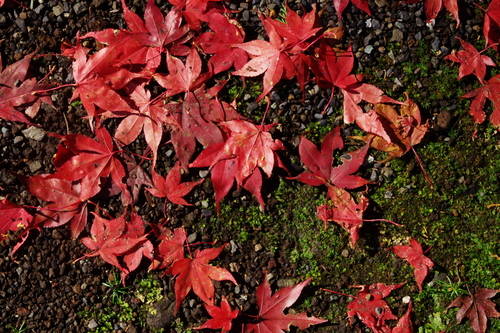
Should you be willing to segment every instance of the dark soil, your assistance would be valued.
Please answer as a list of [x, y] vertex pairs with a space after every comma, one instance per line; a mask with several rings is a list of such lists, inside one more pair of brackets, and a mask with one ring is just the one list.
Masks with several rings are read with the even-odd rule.
[[[460, 2], [460, 27], [443, 9], [432, 29], [426, 26], [422, 4], [411, 5], [381, 0], [369, 1], [372, 17], [351, 5], [345, 10], [343, 22], [339, 23], [331, 2], [319, 0], [317, 10], [327, 6], [321, 18], [325, 27], [344, 25], [343, 47], [352, 46], [357, 58], [357, 73], [366, 73], [365, 81], [376, 85], [394, 98], [399, 98], [405, 90], [421, 105], [422, 117], [429, 120], [432, 128], [426, 142], [442, 142], [458, 129], [462, 140], [470, 140], [474, 127], [468, 120], [463, 101], [449, 91], [436, 95], [443, 64], [450, 64], [442, 58], [461, 45], [455, 37], [474, 42], [481, 36], [482, 18], [472, 0]], [[16, 254], [16, 263], [9, 258], [16, 241], [14, 234], [0, 245], [0, 332], [16, 332], [9, 327], [28, 326], [28, 332], [88, 332], [104, 326], [101, 314], [113, 308], [117, 314], [123, 310], [111, 301], [110, 288], [102, 284], [115, 280], [116, 270], [98, 257], [79, 260], [89, 250], [78, 240], [71, 240], [67, 228], [45, 229], [30, 238]], [[286, 196], [276, 203], [272, 193], [279, 187], [279, 179], [272, 179], [266, 184], [268, 224], [236, 230], [223, 222], [215, 222], [215, 212], [201, 203], [214, 197], [211, 186], [205, 184], [194, 191], [188, 201], [196, 204], [192, 207], [166, 205], [171, 228], [184, 226], [196, 241], [232, 242], [217, 263], [233, 272], [239, 284], [216, 283], [217, 294], [227, 296], [232, 305], [250, 313], [255, 310], [255, 290], [265, 274], [272, 274], [273, 289], [302, 280], [304, 274], [288, 255], [303, 234], [273, 224], [273, 220], [294, 214], [294, 206], [283, 207], [283, 201], [296, 202], [305, 192], [285, 191]], [[57, 85], [72, 83], [71, 60], [58, 54], [62, 43], [67, 40], [74, 44], [74, 35], [109, 28], [125, 28], [120, 1], [85, 0], [47, 1], [21, 1], [29, 10], [9, 1], [0, 10], [0, 47], [4, 68], [35, 50], [42, 56], [31, 62], [31, 72], [40, 80], [55, 66], [48, 80]], [[40, 206], [39, 200], [29, 194], [13, 173], [26, 176], [54, 172], [53, 161], [59, 139], [46, 134], [41, 141], [26, 138], [23, 133], [27, 126], [0, 120], [0, 196], [21, 205]], [[200, 300], [191, 295], [183, 303], [176, 322], [172, 312], [173, 280], [159, 272], [147, 273], [147, 264], [126, 280], [132, 290], [137, 290], [139, 281], [151, 274], [160, 284], [165, 297], [153, 306], [158, 314], [140, 317], [142, 303], [133, 292], [123, 296], [123, 301], [132, 307], [132, 320], [110, 319], [114, 331], [121, 332], [149, 332], [162, 328], [167, 332], [180, 332], [201, 324], [207, 316]], [[289, 149], [288, 159], [298, 161], [297, 143], [306, 128], [340, 125], [339, 111], [321, 114], [330, 94], [309, 83], [304, 102], [299, 88], [292, 82], [283, 82], [271, 96], [283, 112], [271, 112], [269, 119], [279, 119], [282, 128], [274, 133]], [[387, 275], [367, 278], [370, 264], [389, 260], [384, 247], [384, 238], [377, 226], [370, 224], [361, 234], [364, 266], [346, 268], [335, 281], [318, 280], [304, 292], [306, 297], [299, 302], [311, 315], [322, 316], [336, 308], [345, 309], [349, 299], [318, 290], [319, 285], [345, 292], [348, 285], [391, 281], [392, 277], [402, 269], [403, 262], [394, 263]], [[92, 135], [81, 106], [68, 104], [72, 91], [68, 88], [56, 91], [52, 96], [55, 108], [45, 105], [34, 120], [47, 133]], [[255, 9], [267, 14], [272, 10], [279, 11], [279, 1], [256, 1], [229, 4], [249, 35], [263, 33]], [[230, 208], [224, 211], [235, 219], [245, 209], [255, 208], [259, 204], [245, 191], [235, 191], [221, 204]], [[148, 222], [164, 222], [163, 201], [142, 196], [136, 208]], [[358, 322], [351, 327], [344, 312], [328, 324], [312, 328], [307, 332], [357, 332], [362, 325]], [[412, 155], [401, 160], [405, 168], [413, 166], [408, 172], [418, 177], [418, 186], [425, 188], [425, 180]], [[124, 211], [119, 198], [110, 198], [100, 203], [111, 216], [118, 216]], [[372, 165], [363, 170], [365, 178], [395, 171], [390, 164]], [[386, 214], [384, 205], [373, 204], [369, 218], [397, 218]], [[444, 255], [436, 262], [442, 273], [453, 270], [453, 259]], [[141, 138], [127, 148], [139, 154], [146, 150], [145, 140]], [[338, 228], [344, 242], [342, 256], [353, 258], [355, 250], [347, 249], [348, 237]], [[146, 1], [127, 1], [131, 10], [142, 14]], [[271, 246], [270, 238], [258, 238], [273, 233], [286, 235]], [[165, 157], [160, 160], [160, 169], [172, 167], [175, 161]], [[474, 81], [465, 79], [453, 89], [470, 89]], [[466, 156], [459, 156], [457, 161], [469, 170], [478, 167], [465, 161]], [[343, 126], [343, 135], [355, 134], [355, 126]], [[170, 146], [161, 146], [159, 156], [167, 156]], [[405, 312], [406, 304], [394, 309], [399, 317]], [[423, 325], [428, 318], [414, 316], [417, 325]], [[244, 104], [248, 116], [252, 116], [253, 105]], [[303, 0], [302, 4], [308, 12], [312, 3]], [[241, 231], [250, 234], [247, 241], [242, 240]], [[295, 10], [299, 9], [299, 2], [288, 3]], [[337, 95], [331, 105], [341, 106]], [[164, 0], [160, 6], [165, 13], [168, 6]], [[375, 184], [369, 189], [373, 195], [378, 190]], [[234, 332], [240, 331], [241, 323], [236, 322]], [[437, 188], [445, 187], [443, 181], [433, 185]], [[315, 203], [310, 203], [313, 220]], [[476, 149], [486, 147], [480, 140]], [[311, 196], [318, 196], [318, 192], [309, 192]]]

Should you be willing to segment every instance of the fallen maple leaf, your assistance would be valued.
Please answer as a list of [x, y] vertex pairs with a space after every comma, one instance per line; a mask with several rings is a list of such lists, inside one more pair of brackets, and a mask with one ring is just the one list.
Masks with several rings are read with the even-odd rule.
[[485, 103], [488, 98], [493, 103], [493, 111], [490, 117], [491, 123], [496, 127], [500, 127], [500, 73], [487, 81], [480, 87], [462, 96], [464, 98], [473, 98], [473, 101], [471, 102], [469, 111], [475, 123], [479, 124], [483, 123], [486, 118], [484, 110]]
[[23, 207], [16, 204], [6, 199], [2, 199], [0, 202], [0, 242], [4, 240], [8, 231], [15, 231], [27, 228], [31, 223], [34, 217], [26, 211]]
[[152, 177], [154, 188], [149, 188], [148, 191], [156, 197], [167, 198], [170, 202], [181, 205], [192, 206], [182, 198], [189, 193], [192, 189], [203, 181], [203, 179], [196, 182], [181, 182], [181, 167], [178, 161], [165, 178], [162, 178], [153, 168]]
[[[82, 238], [82, 243], [94, 252], [85, 255], [84, 257], [92, 257], [100, 255], [103, 260], [120, 269], [122, 273], [122, 282], [125, 286], [125, 279], [127, 275], [138, 267], [143, 256], [152, 258], [150, 251], [152, 246], [144, 233], [144, 224], [139, 215], [132, 213], [131, 218], [131, 223], [126, 221], [126, 213], [115, 219], [109, 220], [102, 218], [93, 212], [94, 220], [91, 229], [92, 238], [86, 237]], [[134, 231], [133, 227], [140, 227]]]
[[9, 121], [20, 122], [35, 126], [28, 118], [25, 113], [16, 110], [21, 107], [27, 107], [31, 105], [36, 105], [35, 109], [32, 110], [30, 116], [34, 118], [40, 106], [39, 102], [42, 101], [48, 104], [52, 104], [50, 97], [40, 97], [36, 95], [37, 91], [49, 89], [51, 85], [37, 83], [36, 78], [28, 78], [28, 71], [30, 62], [35, 52], [27, 55], [22, 59], [10, 65], [2, 71], [2, 63], [0, 62], [0, 93], [0, 118]]
[[315, 62], [311, 63], [312, 69], [316, 76], [316, 82], [321, 88], [328, 89], [332, 88], [332, 94], [334, 93], [333, 88], [336, 87], [340, 89], [344, 99], [343, 103], [344, 107], [344, 123], [351, 123], [355, 121], [359, 127], [365, 131], [384, 138], [387, 142], [391, 142], [391, 139], [377, 115], [372, 112], [365, 113], [359, 105], [362, 101], [374, 104], [383, 103], [388, 103], [401, 104], [401, 103], [385, 95], [383, 91], [372, 85], [361, 82], [363, 78], [363, 74], [350, 74], [354, 65], [354, 56], [351, 45], [345, 52], [337, 54], [324, 42], [320, 45], [320, 58]]
[[395, 327], [393, 327], [391, 333], [413, 333], [413, 324], [412, 324], [410, 316], [412, 308], [412, 301], [410, 300], [407, 311], [399, 320]]
[[87, 212], [88, 200], [94, 196], [100, 191], [100, 187], [95, 185], [92, 180], [85, 176], [81, 180], [75, 181], [60, 178], [58, 173], [55, 174], [43, 174], [29, 177], [18, 176], [31, 194], [42, 200], [49, 202], [35, 215], [34, 224], [46, 227], [57, 227], [69, 223], [71, 236], [75, 239], [77, 238], [87, 223]]
[[301, 160], [309, 171], [302, 173], [296, 177], [292, 177], [289, 179], [295, 179], [312, 186], [326, 185], [327, 187], [334, 186], [351, 189], [366, 185], [369, 181], [354, 174], [364, 162], [369, 146], [367, 145], [360, 149], [349, 153], [349, 158], [342, 157], [343, 164], [341, 166], [333, 167], [333, 154], [334, 150], [343, 148], [343, 141], [340, 132], [340, 127], [336, 127], [324, 137], [321, 150], [318, 149], [315, 144], [306, 138], [302, 137], [299, 144], [299, 153]]
[[403, 245], [393, 246], [392, 249], [397, 256], [408, 261], [415, 269], [415, 279], [418, 287], [421, 292], [422, 290], [422, 284], [424, 280], [427, 275], [429, 268], [433, 267], [434, 263], [427, 257], [423, 253], [422, 247], [418, 241], [413, 238], [410, 238], [410, 245]]
[[[456, 27], [458, 27], [460, 23], [459, 14], [458, 4], [458, 0], [424, 0], [424, 8], [426, 15], [427, 19], [427, 23], [433, 22], [437, 16], [441, 9], [443, 5], [454, 17], [457, 22]], [[407, 0], [406, 3], [410, 3], [412, 4], [421, 2], [423, 0]]]
[[474, 296], [464, 296], [456, 298], [447, 308], [448, 309], [454, 307], [460, 307], [456, 315], [458, 325], [463, 319], [465, 317], [469, 318], [472, 327], [475, 333], [485, 333], [487, 328], [487, 317], [496, 318], [500, 318], [500, 313], [495, 308], [496, 304], [489, 299], [497, 294], [499, 290], [485, 289], [480, 289]]
[[103, 126], [95, 129], [96, 136], [96, 140], [80, 134], [71, 134], [64, 136], [56, 136], [62, 138], [54, 163], [57, 170], [57, 177], [63, 179], [72, 181], [87, 178], [89, 182], [87, 182], [88, 186], [97, 188], [101, 182], [101, 177], [111, 177], [113, 183], [121, 189], [126, 194], [127, 200], [131, 200], [128, 194], [128, 190], [122, 180], [126, 175], [121, 159], [117, 157], [117, 148], [108, 131]]
[[205, 308], [209, 314], [212, 318], [208, 320], [202, 325], [193, 329], [222, 329], [221, 333], [231, 330], [232, 325], [231, 321], [237, 317], [239, 313], [239, 310], [232, 310], [228, 302], [224, 296], [223, 296], [221, 300], [221, 306], [219, 307], [211, 305], [204, 304]]
[[283, 150], [284, 147], [280, 140], [273, 140], [271, 134], [268, 132], [275, 124], [256, 126], [249, 122], [241, 120], [232, 120], [234, 121], [220, 122], [221, 125], [229, 130], [229, 138], [223, 143], [217, 143], [210, 146], [205, 149], [189, 167], [209, 167], [213, 170], [211, 176], [216, 195], [216, 205], [219, 213], [219, 203], [231, 189], [235, 179], [238, 186], [241, 186], [248, 190], [256, 196], [260, 204], [262, 210], [264, 210], [264, 202], [260, 194], [262, 186], [262, 176], [259, 169], [260, 167], [269, 178], [275, 166], [285, 168], [280, 159], [276, 154], [276, 150]]
[[400, 106], [399, 113], [393, 106], [386, 104], [376, 104], [374, 110], [379, 115], [384, 127], [388, 129], [387, 133], [391, 138], [389, 142], [384, 138], [373, 134], [369, 134], [363, 137], [353, 137], [367, 142], [371, 142], [371, 146], [378, 150], [388, 152], [388, 156], [384, 161], [403, 156], [414, 146], [420, 143], [427, 132], [429, 127], [428, 123], [423, 124], [418, 106], [406, 95], [406, 101]]
[[463, 49], [457, 52], [453, 51], [450, 55], [446, 56], [445, 59], [460, 63], [459, 73], [458, 78], [459, 80], [465, 76], [474, 73], [481, 83], [483, 82], [486, 71], [486, 65], [496, 67], [496, 65], [491, 58], [485, 55], [480, 54], [472, 44], [468, 43], [457, 37], [459, 39]]
[[156, 248], [154, 252], [155, 254], [150, 269], [164, 269], [171, 265], [174, 261], [179, 260], [184, 258], [184, 248], [187, 238], [187, 233], [183, 227], [177, 228], [173, 231], [166, 227], [161, 226], [154, 224], [150, 224], [157, 238], [161, 240], [160, 244]]
[[327, 227], [327, 222], [334, 221], [347, 231], [350, 236], [349, 241], [349, 245], [354, 248], [359, 237], [359, 230], [363, 224], [363, 215], [368, 206], [369, 201], [364, 195], [360, 195], [357, 204], [356, 202], [350, 193], [343, 189], [335, 186], [329, 187], [328, 195], [331, 199], [331, 206], [328, 201], [327, 204], [317, 207], [317, 212], [318, 218], [325, 222], [325, 230]]
[[183, 300], [191, 290], [206, 304], [213, 305], [214, 287], [211, 280], [215, 280], [219, 281], [226, 280], [238, 284], [230, 272], [223, 268], [211, 266], [207, 262], [214, 259], [221, 253], [225, 246], [223, 244], [221, 247], [202, 250], [196, 250], [192, 258], [186, 258], [175, 260], [171, 267], [169, 267], [165, 274], [177, 275], [174, 288], [176, 299], [176, 305], [174, 314], [176, 314]]
[[359, 9], [363, 10], [365, 12], [369, 15], [372, 15], [368, 6], [368, 4], [367, 0], [333, 0], [333, 3], [335, 8], [337, 12], [339, 22], [342, 18], [342, 14], [345, 9], [350, 2], [354, 5]]
[[355, 299], [348, 304], [348, 317], [352, 325], [354, 316], [356, 316], [375, 333], [387, 333], [391, 331], [386, 321], [389, 320], [395, 320], [397, 318], [392, 312], [387, 303], [382, 299], [388, 296], [390, 292], [400, 287], [405, 284], [391, 285], [380, 283], [369, 286], [364, 285], [360, 286], [353, 286], [361, 289], [358, 293]]
[[245, 325], [245, 333], [253, 332], [258, 333], [262, 332], [279, 333], [289, 330], [291, 325], [296, 326], [303, 330], [311, 326], [327, 322], [327, 320], [314, 317], [309, 317], [306, 312], [295, 314], [283, 314], [284, 310], [294, 304], [300, 295], [304, 287], [309, 283], [310, 279], [296, 285], [282, 288], [273, 294], [269, 283], [266, 275], [264, 280], [259, 286], [257, 290], [257, 303], [259, 310], [258, 314], [255, 318], [257, 323]]
[[244, 31], [237, 21], [230, 19], [219, 13], [210, 13], [206, 15], [211, 32], [205, 32], [196, 38], [196, 43], [200, 45], [205, 53], [214, 54], [209, 61], [213, 66], [213, 72], [216, 74], [229, 69], [232, 65], [237, 70], [243, 67], [247, 61], [248, 57], [247, 53], [242, 49], [233, 47], [234, 44], [239, 44], [244, 42], [245, 35]]
[[495, 50], [499, 50], [497, 45], [500, 41], [500, 0], [492, 0], [489, 4], [487, 9], [485, 12], [483, 27], [483, 34], [486, 40], [486, 46], [492, 46]]

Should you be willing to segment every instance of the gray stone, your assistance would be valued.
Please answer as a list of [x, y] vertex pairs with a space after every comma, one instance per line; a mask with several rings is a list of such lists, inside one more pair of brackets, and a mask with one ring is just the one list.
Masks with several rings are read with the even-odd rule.
[[73, 11], [74, 9], [75, 14], [80, 14], [88, 10], [88, 8], [87, 3], [83, 2], [77, 2], [73, 7]]
[[21, 142], [25, 139], [21, 136], [16, 136], [13, 141], [14, 144], [16, 144]]
[[91, 330], [92, 330], [98, 327], [98, 323], [95, 321], [97, 320], [91, 319], [88, 324], [87, 327]]
[[404, 36], [402, 31], [398, 29], [394, 29], [392, 35], [391, 39], [390, 40], [391, 42], [395, 42], [399, 43], [403, 41]]
[[367, 45], [364, 50], [365, 53], [367, 54], [371, 54], [373, 51], [374, 47], [371, 45]]
[[28, 139], [31, 139], [36, 141], [40, 141], [44, 138], [46, 134], [44, 130], [41, 128], [33, 126], [22, 131], [23, 135]]
[[440, 50], [441, 43], [440, 39], [436, 37], [432, 42], [431, 45], [432, 49], [437, 52], [438, 51]]
[[59, 4], [53, 7], [52, 8], [53, 13], [57, 16], [59, 16], [64, 13], [63, 5]]
[[34, 173], [42, 168], [42, 165], [40, 161], [39, 160], [36, 160], [32, 161], [28, 161], [27, 163], [29, 168], [32, 173]]

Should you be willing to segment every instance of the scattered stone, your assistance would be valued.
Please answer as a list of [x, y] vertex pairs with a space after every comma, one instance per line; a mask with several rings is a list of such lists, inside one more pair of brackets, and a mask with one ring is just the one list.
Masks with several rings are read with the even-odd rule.
[[193, 233], [189, 235], [187, 241], [188, 239], [188, 243], [194, 243], [196, 241], [197, 237], [197, 233], [195, 232], [193, 232]]
[[73, 9], [76, 15], [80, 14], [88, 10], [88, 8], [87, 3], [83, 2], [77, 2], [73, 7]]
[[232, 254], [236, 253], [237, 249], [238, 251], [238, 245], [233, 241], [235, 240], [231, 240], [230, 242], [231, 250], [230, 248], [230, 253]]
[[17, 144], [23, 141], [25, 139], [21, 136], [17, 136], [13, 139], [13, 143], [16, 144]]
[[447, 129], [450, 127], [453, 117], [451, 112], [447, 110], [442, 110], [438, 115], [436, 119], [436, 124], [442, 129]]
[[365, 53], [367, 54], [371, 54], [373, 52], [374, 48], [372, 45], [367, 45], [364, 50]]
[[349, 251], [347, 249], [343, 249], [345, 250], [342, 250], [341, 255], [346, 258], [349, 257]]
[[34, 160], [32, 161], [28, 161], [27, 163], [29, 168], [32, 173], [34, 173], [42, 168], [42, 165], [40, 161], [38, 160]]
[[97, 322], [95, 321], [97, 320], [91, 319], [88, 324], [87, 326], [90, 330], [94, 330], [95, 329], [99, 326]]
[[295, 285], [295, 280], [290, 278], [285, 278], [287, 279], [279, 279], [277, 282], [277, 286], [280, 288], [287, 287]]
[[57, 5], [53, 7], [52, 8], [53, 13], [57, 16], [59, 16], [63, 14], [64, 12], [63, 6], [60, 4]]
[[257, 252], [261, 251], [263, 248], [264, 247], [260, 244], [256, 244], [254, 247], [254, 251]]
[[404, 35], [402, 31], [398, 29], [394, 29], [392, 33], [392, 37], [391, 37], [390, 41], [393, 42], [401, 43], [403, 41], [404, 37]]

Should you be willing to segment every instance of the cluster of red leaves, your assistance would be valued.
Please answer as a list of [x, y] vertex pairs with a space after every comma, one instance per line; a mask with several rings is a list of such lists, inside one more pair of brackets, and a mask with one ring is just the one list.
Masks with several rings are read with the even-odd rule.
[[[136, 201], [142, 186], [155, 196], [179, 205], [190, 205], [184, 198], [201, 181], [182, 182], [182, 174], [192, 168], [210, 167], [217, 209], [235, 183], [254, 194], [263, 210], [265, 204], [261, 194], [263, 183], [262, 172], [269, 178], [275, 167], [285, 168], [277, 152], [286, 148], [269, 133], [276, 124], [256, 125], [242, 118], [232, 105], [219, 100], [217, 96], [226, 83], [221, 81], [207, 89], [207, 83], [214, 75], [234, 68], [233, 75], [252, 77], [263, 75], [263, 90], [259, 100], [266, 96], [280, 80], [296, 78], [303, 91], [312, 77], [321, 88], [340, 91], [344, 99], [344, 122], [355, 123], [369, 135], [360, 138], [368, 144], [342, 157], [342, 165], [333, 167], [333, 152], [344, 147], [339, 127], [327, 134], [320, 149], [303, 137], [299, 145], [300, 158], [308, 171], [292, 178], [313, 186], [327, 186], [326, 204], [318, 207], [318, 216], [326, 223], [333, 220], [350, 233], [350, 246], [355, 246], [368, 202], [362, 193], [356, 199], [348, 190], [363, 187], [368, 181], [355, 174], [364, 162], [369, 146], [388, 152], [388, 159], [401, 156], [421, 141], [427, 130], [427, 124], [422, 124], [419, 108], [408, 97], [404, 104], [391, 99], [376, 87], [362, 82], [363, 75], [353, 75], [354, 56], [350, 46], [345, 52], [331, 48], [342, 35], [341, 28], [322, 31], [315, 9], [301, 17], [287, 6], [286, 23], [259, 15], [269, 39], [245, 41], [245, 33], [236, 21], [229, 18], [219, 1], [198, 0], [194, 1], [170, 0], [174, 8], [164, 16], [153, 0], [148, 0], [143, 19], [127, 8], [125, 0], [121, 0], [128, 29], [91, 32], [81, 37], [77, 33], [75, 45], [63, 47], [63, 55], [73, 58], [74, 91], [71, 100], [79, 98], [87, 112], [90, 126], [95, 133], [95, 140], [80, 134], [57, 136], [61, 141], [54, 161], [56, 173], [28, 177], [19, 176], [31, 194], [46, 202], [33, 217], [22, 207], [3, 199], [0, 203], [0, 235], [21, 229], [21, 242], [12, 250], [13, 255], [31, 230], [68, 224], [74, 238], [78, 237], [88, 222], [88, 206], [97, 195], [120, 195], [125, 208]], [[122, 282], [145, 258], [151, 261], [150, 269], [166, 269], [165, 273], [175, 276], [176, 311], [191, 290], [200, 297], [212, 318], [199, 328], [230, 330], [232, 321], [238, 314], [223, 297], [219, 307], [215, 306], [213, 280], [237, 282], [228, 271], [207, 263], [219, 255], [224, 247], [197, 250], [191, 255], [185, 230], [149, 224], [153, 231], [148, 233], [143, 219], [133, 211], [117, 218], [105, 219], [95, 213], [89, 236], [81, 240], [92, 252], [85, 256], [99, 256], [122, 271]], [[44, 95], [51, 86], [39, 83], [27, 73], [33, 53], [0, 72], [0, 118], [32, 125], [41, 102], [50, 103], [50, 98]], [[281, 332], [293, 325], [303, 329], [325, 321], [305, 314], [284, 314], [284, 310], [295, 302], [309, 280], [280, 290], [273, 295], [266, 278], [257, 291], [259, 312], [254, 322], [245, 327], [246, 332]], [[486, 66], [496, 65], [489, 57], [480, 54], [470, 43], [460, 40], [464, 49], [447, 57], [460, 64], [459, 79], [473, 73], [483, 85], [463, 97], [474, 97], [470, 110], [477, 124], [486, 120], [483, 108], [487, 98], [493, 101], [495, 108], [490, 121], [500, 127], [497, 75], [485, 82]], [[356, 316], [375, 332], [412, 333], [410, 317], [411, 305], [395, 327], [389, 328], [385, 321], [396, 319], [383, 299], [397, 286], [375, 285], [363, 287], [349, 307], [349, 318]], [[456, 318], [469, 317], [476, 332], [485, 332], [487, 316], [499, 316], [489, 298], [497, 292], [483, 290], [474, 296], [455, 300], [450, 306], [463, 306]], [[415, 278], [420, 291], [428, 269], [434, 264], [423, 253], [419, 243], [411, 238], [409, 246], [393, 246], [394, 252], [415, 267]], [[142, 133], [152, 154], [151, 176], [124, 149]], [[165, 178], [157, 173], [158, 149], [164, 141], [165, 134], [169, 134], [178, 161]], [[500, 34], [498, 19], [500, 1], [494, 0], [486, 10], [484, 32], [488, 45], [496, 48]], [[427, 17], [432, 22], [443, 5], [459, 20], [456, 0], [429, 0], [424, 3]], [[339, 19], [349, 2], [370, 15], [367, 0], [333, 0]], [[95, 52], [82, 46], [83, 38], [92, 38], [104, 46]], [[106, 118], [118, 118], [118, 126], [112, 136], [105, 127]], [[365, 113], [360, 105], [363, 101], [375, 105], [374, 109]], [[150, 239], [154, 234], [160, 243], [155, 249]], [[161, 62], [166, 63], [167, 73], [158, 72]], [[205, 149], [195, 158], [197, 146]], [[399, 104], [399, 113], [388, 103]], [[148, 89], [155, 84], [161, 87], [153, 91]]]

